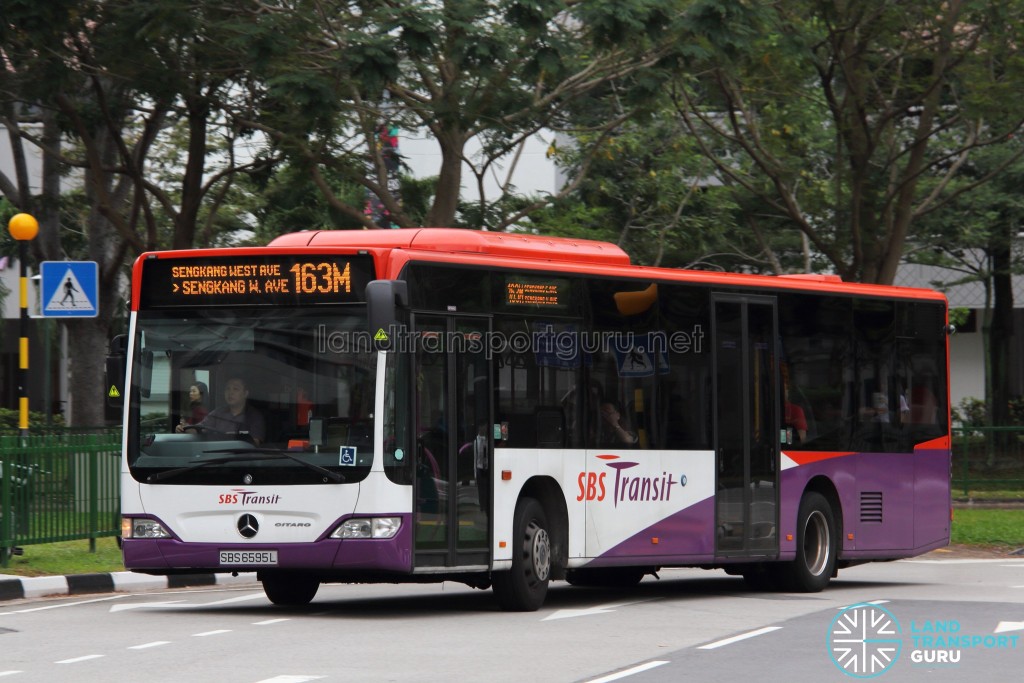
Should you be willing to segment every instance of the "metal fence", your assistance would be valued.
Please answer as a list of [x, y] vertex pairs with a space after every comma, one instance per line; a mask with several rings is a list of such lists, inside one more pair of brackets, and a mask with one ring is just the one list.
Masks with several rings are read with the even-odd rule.
[[94, 550], [96, 538], [119, 535], [120, 531], [119, 509], [120, 431], [100, 432], [91, 433], [68, 433], [26, 436], [0, 436], [0, 566], [6, 566], [15, 548], [25, 545], [87, 539]]
[[952, 471], [954, 495], [973, 498], [1022, 498], [1024, 493], [1024, 426], [1000, 427], [974, 426], [953, 427], [953, 466]]

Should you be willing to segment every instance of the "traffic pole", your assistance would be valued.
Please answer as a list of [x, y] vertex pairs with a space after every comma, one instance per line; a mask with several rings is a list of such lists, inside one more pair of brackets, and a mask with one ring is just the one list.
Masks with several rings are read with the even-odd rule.
[[11, 218], [8, 225], [9, 234], [17, 241], [19, 246], [20, 306], [19, 370], [18, 374], [19, 396], [19, 430], [22, 438], [28, 437], [29, 417], [28, 377], [29, 373], [29, 348], [28, 333], [29, 327], [27, 263], [29, 242], [35, 238], [38, 233], [38, 222], [33, 216], [20, 212]]

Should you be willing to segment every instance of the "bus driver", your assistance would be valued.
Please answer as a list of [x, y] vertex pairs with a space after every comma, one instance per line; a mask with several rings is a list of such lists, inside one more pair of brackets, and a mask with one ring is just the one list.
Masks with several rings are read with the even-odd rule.
[[196, 424], [180, 424], [175, 428], [178, 433], [207, 430], [227, 434], [247, 435], [257, 445], [263, 442], [266, 432], [263, 416], [257, 409], [247, 404], [249, 393], [244, 380], [240, 377], [231, 377], [225, 385], [224, 394], [225, 404], [209, 412], [205, 418]]

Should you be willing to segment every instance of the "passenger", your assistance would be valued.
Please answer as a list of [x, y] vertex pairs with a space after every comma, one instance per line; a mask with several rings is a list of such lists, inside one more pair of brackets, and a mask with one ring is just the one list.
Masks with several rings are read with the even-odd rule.
[[189, 409], [190, 413], [188, 417], [182, 417], [182, 424], [187, 425], [195, 425], [202, 421], [207, 415], [209, 411], [205, 404], [208, 392], [208, 388], [205, 383], [197, 381], [190, 386], [189, 393]]
[[188, 431], [209, 431], [226, 434], [235, 434], [248, 437], [254, 444], [261, 444], [265, 438], [265, 424], [262, 414], [248, 403], [249, 392], [245, 382], [241, 377], [231, 377], [226, 383], [224, 393], [225, 404], [209, 412], [203, 420], [193, 425], [178, 425], [176, 431], [180, 433]]
[[603, 401], [600, 408], [602, 419], [600, 445], [610, 447], [635, 446], [638, 442], [638, 436], [625, 424], [621, 414], [621, 410], [617, 403], [610, 401]]

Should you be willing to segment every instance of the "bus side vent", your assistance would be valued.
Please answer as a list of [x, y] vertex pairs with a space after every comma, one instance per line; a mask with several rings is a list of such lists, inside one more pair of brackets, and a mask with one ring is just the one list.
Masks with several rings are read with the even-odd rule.
[[883, 523], [883, 501], [882, 492], [870, 492], [861, 492], [860, 505], [860, 521], [863, 523]]

